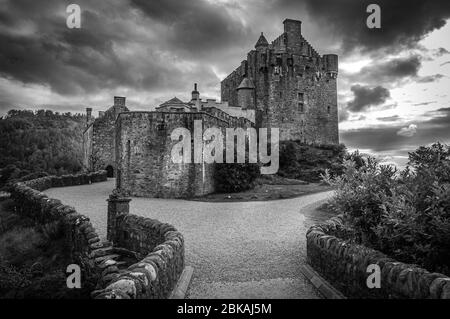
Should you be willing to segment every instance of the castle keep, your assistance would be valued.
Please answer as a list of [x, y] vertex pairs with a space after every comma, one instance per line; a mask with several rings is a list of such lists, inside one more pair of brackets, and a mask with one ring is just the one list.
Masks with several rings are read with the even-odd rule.
[[171, 134], [175, 128], [184, 128], [194, 135], [194, 121], [202, 121], [202, 131], [210, 127], [225, 128], [280, 128], [280, 140], [299, 140], [306, 143], [323, 144], [339, 144], [338, 131], [337, 90], [338, 56], [332, 54], [320, 56], [301, 35], [301, 21], [286, 19], [284, 23], [284, 33], [269, 44], [262, 34], [241, 65], [221, 82], [221, 102], [212, 99], [202, 100], [196, 83], [190, 100], [185, 102], [175, 97], [162, 104], [153, 111], [128, 111], [124, 97], [114, 97], [114, 105], [94, 119], [92, 115], [92, 108], [87, 108], [87, 124], [83, 136], [84, 166], [90, 170], [106, 169], [110, 177], [116, 177], [117, 187], [126, 190], [133, 196], [162, 197], [188, 197], [202, 195], [214, 192], [214, 164], [200, 163], [173, 163], [171, 156], [172, 147], [180, 141], [173, 141]]
[[301, 21], [286, 19], [284, 23], [284, 32], [270, 44], [262, 33], [254, 48], [249, 52], [246, 60], [242, 61], [241, 65], [221, 82], [221, 100], [232, 105], [238, 105], [245, 109], [254, 109], [256, 113], [256, 127], [280, 127], [280, 140], [300, 140], [306, 143], [325, 144], [339, 144], [338, 129], [337, 90], [338, 56], [333, 54], [320, 56], [302, 35], [301, 28]]

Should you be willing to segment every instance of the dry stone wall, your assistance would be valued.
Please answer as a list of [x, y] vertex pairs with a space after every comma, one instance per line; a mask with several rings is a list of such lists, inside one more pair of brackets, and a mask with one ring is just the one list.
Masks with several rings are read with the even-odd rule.
[[[313, 226], [307, 231], [307, 261], [323, 276], [347, 296], [353, 298], [413, 299], [417, 298], [424, 299], [450, 299], [450, 278], [445, 275], [437, 273], [431, 273], [426, 270], [415, 265], [401, 263], [375, 250], [360, 245], [350, 244], [336, 236], [342, 228], [343, 221], [342, 216], [337, 216], [322, 224]], [[380, 288], [369, 289], [366, 282], [369, 275], [366, 268], [371, 264], [377, 264], [381, 270], [381, 281]]]
[[92, 273], [97, 271], [96, 264], [93, 256], [98, 249], [104, 248], [107, 243], [102, 243], [96, 231], [87, 217], [79, 213], [72, 207], [65, 205], [58, 199], [49, 198], [43, 191], [49, 188], [88, 184], [107, 180], [106, 171], [101, 171], [93, 173], [44, 177], [24, 182], [20, 182], [13, 185], [10, 190], [12, 199], [14, 200], [16, 213], [29, 218], [40, 224], [45, 224], [53, 222], [59, 222], [65, 234], [65, 244], [70, 251], [70, 257], [73, 262], [81, 266], [83, 270]]
[[184, 268], [184, 240], [182, 234], [175, 229], [172, 225], [139, 216], [128, 214], [128, 202], [122, 198], [109, 197], [108, 216], [109, 222], [116, 219], [113, 223], [115, 229], [109, 229], [109, 236], [114, 245], [135, 253], [141, 257], [140, 261], [130, 266], [122, 272], [113, 264], [104, 268], [100, 282], [104, 288], [93, 292], [92, 297], [99, 299], [156, 299], [167, 298], [175, 286]]

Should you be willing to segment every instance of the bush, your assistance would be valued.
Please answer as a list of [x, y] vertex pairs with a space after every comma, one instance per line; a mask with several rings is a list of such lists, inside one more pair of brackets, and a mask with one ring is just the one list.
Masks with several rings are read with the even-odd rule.
[[232, 163], [224, 163], [222, 164], [216, 164], [215, 173], [214, 177], [216, 185], [216, 190], [219, 192], [239, 192], [244, 191], [250, 189], [254, 187], [256, 178], [260, 175], [260, 169], [259, 165], [255, 164], [247, 163], [242, 164]]
[[354, 241], [370, 246], [407, 263], [415, 263], [430, 270], [450, 273], [450, 150], [448, 146], [437, 143], [429, 147], [421, 147], [414, 152], [409, 154], [409, 166], [403, 171], [399, 173], [392, 167], [379, 165], [375, 159], [369, 158], [358, 163], [351, 159], [344, 161], [344, 175], [337, 177], [331, 177], [329, 173], [323, 176], [325, 181], [336, 188], [336, 193], [329, 205], [335, 212], [344, 215], [347, 227], [352, 231]]
[[302, 143], [299, 141], [282, 141], [280, 144], [280, 168], [278, 174], [283, 177], [295, 179], [299, 179], [310, 182], [319, 182], [321, 179], [321, 175], [328, 169], [331, 175], [338, 175], [342, 173], [343, 167], [343, 160], [346, 153], [345, 145], [309, 145]]

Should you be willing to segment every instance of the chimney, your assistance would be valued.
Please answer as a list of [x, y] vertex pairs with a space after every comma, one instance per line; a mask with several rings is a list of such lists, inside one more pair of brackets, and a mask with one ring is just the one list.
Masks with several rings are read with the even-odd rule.
[[192, 92], [192, 101], [195, 101], [199, 99], [199, 94], [200, 94], [197, 89], [197, 83], [195, 83], [194, 86], [194, 90]]
[[123, 97], [115, 96], [114, 99], [114, 106], [125, 106], [126, 98], [127, 97]]
[[92, 118], [92, 108], [86, 108], [86, 123], [87, 127], [91, 122]]
[[114, 113], [114, 118], [118, 118], [117, 117], [121, 112], [125, 111], [125, 107], [126, 97], [124, 97], [114, 96], [114, 107], [113, 105]]
[[284, 27], [284, 31], [286, 35], [287, 45], [287, 50], [292, 49], [295, 51], [299, 51], [301, 48], [301, 26], [302, 22], [298, 20], [287, 19], [283, 21]]

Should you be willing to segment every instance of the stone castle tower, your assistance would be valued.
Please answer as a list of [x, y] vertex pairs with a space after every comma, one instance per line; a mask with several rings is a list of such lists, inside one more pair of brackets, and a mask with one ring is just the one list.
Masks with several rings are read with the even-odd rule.
[[262, 32], [255, 46], [255, 50], [251, 50], [247, 55], [247, 59], [241, 62], [241, 65], [221, 82], [221, 96], [222, 102], [227, 102], [231, 106], [238, 106], [244, 109], [254, 109], [256, 113], [256, 127], [275, 127], [280, 128], [280, 140], [300, 140], [305, 143], [326, 144], [339, 144], [338, 127], [337, 89], [338, 56], [334, 54], [320, 56], [302, 35], [301, 21], [286, 19], [284, 23], [284, 32], [269, 45]]

